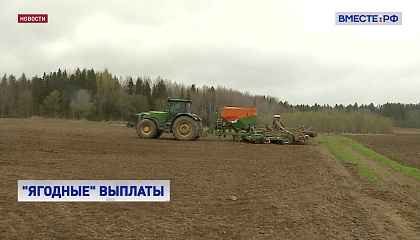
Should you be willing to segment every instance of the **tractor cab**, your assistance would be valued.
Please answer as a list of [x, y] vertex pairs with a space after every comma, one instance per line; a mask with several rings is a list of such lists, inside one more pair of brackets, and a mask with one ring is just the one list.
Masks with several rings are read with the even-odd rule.
[[183, 113], [191, 113], [191, 100], [181, 99], [169, 99], [167, 100], [167, 104], [169, 107], [169, 112], [168, 121], [172, 121], [178, 114]]

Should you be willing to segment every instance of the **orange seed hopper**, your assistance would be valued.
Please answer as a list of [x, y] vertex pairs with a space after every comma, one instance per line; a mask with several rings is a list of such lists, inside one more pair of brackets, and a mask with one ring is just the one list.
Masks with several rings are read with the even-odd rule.
[[257, 116], [257, 108], [253, 108], [233, 107], [223, 107], [221, 111], [221, 116], [224, 118], [228, 121], [232, 121], [240, 119], [251, 116]]

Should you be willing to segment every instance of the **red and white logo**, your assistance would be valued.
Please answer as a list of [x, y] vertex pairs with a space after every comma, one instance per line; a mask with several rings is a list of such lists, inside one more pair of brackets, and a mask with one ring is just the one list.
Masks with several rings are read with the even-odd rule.
[[48, 14], [18, 14], [18, 23], [48, 23]]

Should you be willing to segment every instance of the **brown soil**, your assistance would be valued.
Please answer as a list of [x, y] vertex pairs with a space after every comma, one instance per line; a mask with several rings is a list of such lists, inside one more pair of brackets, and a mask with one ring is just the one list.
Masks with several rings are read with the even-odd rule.
[[357, 140], [365, 146], [371, 148], [371, 149], [387, 156], [391, 159], [396, 161], [404, 165], [420, 169], [420, 134], [412, 133], [396, 133], [398, 134], [382, 135], [351, 135], [345, 136]]
[[[420, 222], [415, 219], [420, 219], [420, 204], [418, 200], [420, 200], [420, 182], [398, 172], [394, 171], [378, 162], [355, 151], [349, 146], [343, 142], [339, 144], [359, 159], [360, 163], [369, 168], [370, 170], [378, 175], [379, 179], [375, 186], [368, 187], [364, 190], [370, 198], [372, 202], [376, 202], [376, 214], [382, 215], [381, 219], [388, 219], [385, 221], [376, 223], [379, 228], [383, 230], [391, 230], [396, 231], [395, 226], [399, 229], [405, 229], [405, 234], [398, 236], [398, 239], [414, 239], [418, 238], [420, 231]], [[399, 205], [404, 201], [404, 206]]]
[[[163, 135], [160, 139], [146, 140], [138, 138], [134, 130], [118, 124], [98, 124], [57, 120], [23, 119], [0, 119], [0, 239], [209, 239], [420, 239], [419, 202], [407, 197], [412, 191], [404, 191], [404, 186], [413, 186], [413, 182], [404, 178], [394, 178], [399, 184], [373, 185], [362, 180], [355, 174], [353, 166], [337, 162], [322, 144], [313, 139], [305, 144], [295, 145], [253, 144], [212, 137], [202, 138], [194, 142], [174, 141], [171, 135]], [[26, 179], [94, 179], [101, 180], [124, 179], [171, 179], [171, 203], [17, 203], [17, 181]]]
[[393, 130], [394, 133], [399, 133], [416, 134], [420, 134], [420, 128], [405, 128], [395, 127]]

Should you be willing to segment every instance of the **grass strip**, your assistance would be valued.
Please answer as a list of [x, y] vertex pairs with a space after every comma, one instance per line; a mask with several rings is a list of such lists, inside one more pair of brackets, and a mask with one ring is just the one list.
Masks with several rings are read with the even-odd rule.
[[392, 160], [387, 157], [368, 148], [367, 148], [357, 141], [346, 137], [340, 136], [336, 136], [337, 139], [348, 144], [350, 146], [356, 151], [375, 160], [388, 167], [396, 171], [404, 174], [415, 180], [420, 180], [420, 171], [419, 169], [402, 165], [397, 162]]
[[358, 174], [362, 176], [364, 178], [371, 182], [376, 182], [379, 180], [379, 176], [361, 163], [357, 157], [342, 147], [340, 145], [333, 137], [329, 136], [322, 135], [318, 137], [320, 138], [319, 139], [326, 144], [328, 148], [333, 154], [335, 156], [337, 160], [348, 163], [356, 165]]

